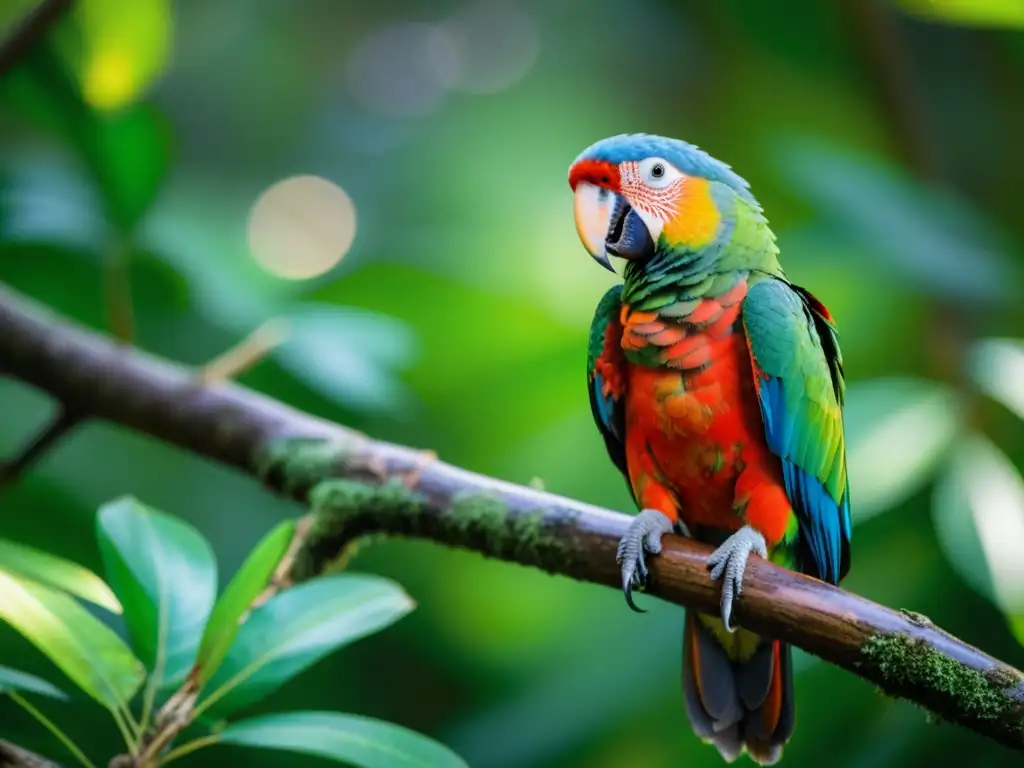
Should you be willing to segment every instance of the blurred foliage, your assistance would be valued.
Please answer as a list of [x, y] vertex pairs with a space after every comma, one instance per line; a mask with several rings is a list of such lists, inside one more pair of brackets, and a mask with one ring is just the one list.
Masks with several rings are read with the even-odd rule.
[[969, 25], [992, 25], [1019, 28], [1024, 27], [1024, 6], [1014, 0], [901, 0], [901, 5], [908, 11], [924, 18]]
[[[0, 564], [0, 617], [43, 652], [86, 694], [108, 710], [125, 743], [122, 750], [148, 765], [162, 765], [218, 743], [310, 753], [360, 768], [400, 765], [464, 768], [466, 764], [450, 750], [410, 730], [371, 718], [325, 712], [296, 712], [225, 722], [236, 710], [259, 701], [326, 653], [388, 626], [411, 610], [413, 603], [395, 582], [378, 577], [345, 574], [316, 578], [286, 591], [263, 594], [295, 533], [294, 520], [282, 521], [260, 541], [215, 601], [216, 562], [209, 544], [193, 527], [126, 496], [101, 507], [97, 519], [97, 536], [113, 591], [106, 590], [103, 603], [123, 615], [131, 647], [60, 589], [76, 566], [48, 554], [4, 544], [2, 548], [22, 573]], [[0, 690], [47, 729], [86, 768], [94, 766], [86, 752], [21, 694], [65, 698], [53, 685], [28, 673], [0, 667]], [[83, 583], [101, 585], [96, 575], [85, 571]], [[191, 734], [166, 747], [181, 730]], [[167, 736], [169, 724], [181, 723]]]
[[[847, 429], [856, 532], [848, 588], [889, 606], [913, 609], [1010, 664], [1024, 665], [1024, 491], [1024, 376], [1020, 191], [1024, 183], [1024, 37], [1019, 3], [1007, 0], [793, 1], [785, 13], [757, 0], [683, 4], [668, 0], [340, 3], [323, 0], [260, 3], [80, 0], [75, 11], [0, 82], [0, 279], [89, 327], [117, 330], [118, 285], [130, 285], [135, 344], [191, 365], [210, 360], [271, 317], [290, 319], [291, 339], [240, 380], [271, 396], [386, 439], [432, 449], [456, 464], [614, 508], [631, 506], [592, 423], [582, 383], [586, 336], [595, 301], [613, 278], [589, 263], [575, 236], [564, 172], [585, 145], [611, 133], [644, 130], [686, 138], [728, 162], [750, 181], [777, 232], [787, 272], [827, 303], [839, 322], [848, 379]], [[397, 580], [420, 606], [400, 623], [341, 652], [310, 628], [342, 619], [341, 597], [319, 584], [304, 598], [324, 607], [304, 625], [287, 601], [243, 625], [212, 684], [243, 663], [233, 653], [271, 652], [272, 661], [210, 708], [210, 717], [243, 712], [249, 722], [223, 741], [296, 746], [295, 717], [308, 716], [303, 734], [334, 727], [328, 709], [358, 712], [433, 736], [479, 767], [718, 766], [718, 756], [689, 732], [678, 687], [682, 612], [648, 599], [649, 615], [630, 616], [616, 593], [419, 542], [389, 542], [362, 552], [349, 567]], [[181, 632], [167, 635], [167, 674], [180, 674], [229, 579], [269, 529], [295, 509], [228, 470], [111, 426], [90, 424], [72, 435], [4, 495], [3, 538], [64, 558], [49, 582], [26, 570], [25, 549], [0, 548], [3, 576], [44, 611], [73, 611], [98, 643], [120, 644], [152, 667], [154, 612], [165, 578], [187, 581], [168, 608]], [[784, 765], [841, 765], [1016, 764], [1014, 754], [961, 730], [930, 725], [913, 707], [881, 698], [864, 682], [798, 653], [798, 726]], [[261, 192], [282, 178], [311, 172], [343, 187], [355, 203], [358, 225], [350, 253], [326, 274], [297, 283], [259, 267], [245, 242], [249, 213]], [[58, 667], [77, 685], [88, 679], [71, 656], [50, 659], [12, 629], [0, 626], [0, 689], [39, 707], [90, 755], [116, 754], [120, 737], [85, 697], [49, 702]], [[11, 454], [54, 413], [54, 404], [14, 381], [0, 380], [0, 448]], [[92, 533], [95, 508], [127, 493], [181, 517], [154, 517], [124, 540]], [[94, 612], [67, 595], [71, 562], [105, 573], [126, 615]], [[53, 739], [6, 696], [0, 699], [0, 734], [49, 753]], [[220, 745], [181, 758], [182, 765], [223, 765], [236, 748]], [[936, 172], [924, 178], [907, 148], [934, 147]], [[110, 597], [88, 579], [75, 594], [110, 609]], [[33, 2], [0, 3], [1, 31]], [[251, 766], [280, 765], [280, 754], [245, 753]], [[318, 756], [288, 756], [288, 765], [321, 765]], [[157, 558], [173, 543], [188, 561]]]

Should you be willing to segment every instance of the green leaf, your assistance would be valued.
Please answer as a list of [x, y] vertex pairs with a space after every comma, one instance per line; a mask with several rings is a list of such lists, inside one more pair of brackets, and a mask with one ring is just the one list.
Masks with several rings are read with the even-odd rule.
[[1018, 0], [899, 0], [900, 4], [907, 13], [926, 19], [967, 26], [1024, 28], [1024, 4]]
[[998, 447], [980, 434], [974, 434], [960, 441], [942, 478], [935, 488], [933, 518], [941, 548], [954, 570], [976, 591], [997, 605], [1006, 615], [1011, 628], [1020, 642], [1024, 643], [1024, 508], [1024, 482], [1018, 470]]
[[201, 687], [211, 678], [220, 666], [239, 630], [239, 622], [254, 600], [267, 585], [276, 567], [286, 552], [294, 533], [295, 520], [287, 520], [281, 522], [263, 538], [249, 555], [217, 601], [203, 634], [197, 659], [199, 669], [198, 680]]
[[118, 614], [122, 612], [122, 606], [109, 587], [94, 573], [80, 565], [31, 547], [5, 540], [0, 540], [0, 568], [8, 572], [64, 591]]
[[924, 486], [931, 478], [959, 432], [960, 414], [957, 394], [944, 385], [924, 379], [894, 378], [853, 383], [848, 388], [844, 419], [847, 438], [848, 470], [854, 496], [853, 513], [858, 523], [886, 509], [894, 507]]
[[413, 394], [396, 375], [396, 371], [408, 367], [414, 358], [417, 346], [416, 339], [407, 324], [394, 318], [366, 310], [304, 301], [287, 315], [291, 331], [289, 341], [277, 349], [274, 356], [286, 369], [322, 394], [350, 407], [368, 410], [396, 409], [409, 406], [413, 401]]
[[6, 667], [0, 666], [0, 695], [12, 691], [33, 693], [56, 699], [66, 699], [68, 696], [47, 681], [28, 673]]
[[157, 194], [169, 167], [171, 151], [170, 131], [164, 118], [154, 109], [145, 104], [114, 113], [94, 115], [90, 140], [86, 149], [90, 157], [93, 172], [99, 184], [110, 220], [123, 232], [129, 232], [149, 209]]
[[404, 727], [363, 716], [310, 711], [267, 715], [229, 724], [219, 735], [221, 743], [270, 749], [285, 750], [323, 757], [363, 768], [465, 768], [467, 764], [449, 748]]
[[210, 615], [216, 596], [217, 572], [214, 554], [208, 542], [191, 526], [180, 520], [152, 509], [132, 497], [123, 497], [101, 506], [97, 516], [97, 536], [108, 579], [124, 606], [126, 623], [132, 646], [144, 664], [166, 684], [179, 683], [194, 664], [202, 630]]
[[222, 717], [258, 701], [326, 655], [347, 644], [389, 626], [412, 610], [414, 603], [398, 584], [379, 577], [346, 574], [339, 574], [315, 579], [276, 595], [254, 611], [243, 625], [223, 664], [208, 685], [212, 692], [208, 711], [213, 716]]
[[46, 655], [83, 691], [109, 709], [124, 705], [133, 695], [143, 680], [143, 667], [119, 637], [68, 595], [37, 583], [23, 580], [0, 569], [0, 618], [12, 626]]
[[172, 18], [168, 0], [133, 0], [129, 4], [119, 0], [88, 0], [77, 5], [76, 15], [81, 31], [83, 48], [79, 69], [79, 76], [85, 101], [96, 108], [109, 110], [122, 107], [139, 96], [166, 65], [170, 49]]
[[171, 151], [171, 134], [166, 120], [155, 108], [142, 104], [110, 112], [99, 112], [84, 103], [66, 63], [52, 44], [40, 44], [10, 76], [0, 79], [0, 99], [74, 147], [98, 187], [108, 220], [122, 233], [129, 233], [149, 209], [159, 190], [169, 167]]
[[1018, 339], [998, 338], [981, 339], [972, 346], [969, 358], [969, 368], [972, 376], [980, 389], [1012, 411], [1024, 420], [1024, 341]]

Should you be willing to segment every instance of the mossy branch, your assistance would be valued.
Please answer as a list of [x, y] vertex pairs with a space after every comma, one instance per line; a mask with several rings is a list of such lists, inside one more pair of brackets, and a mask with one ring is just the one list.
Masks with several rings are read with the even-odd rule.
[[[0, 362], [5, 372], [50, 394], [65, 408], [88, 417], [108, 420], [241, 470], [261, 480], [270, 489], [311, 505], [284, 581], [314, 576], [345, 556], [353, 543], [374, 534], [427, 539], [605, 586], [620, 588], [614, 549], [630, 521], [628, 516], [459, 469], [417, 450], [377, 441], [227, 382], [205, 387], [192, 372], [139, 351], [127, 350], [98, 335], [58, 319], [27, 300], [0, 287]], [[741, 626], [792, 643], [875, 684], [887, 694], [910, 699], [942, 718], [989, 737], [1013, 749], [1024, 751], [1024, 674], [939, 629], [920, 615], [892, 610], [845, 591], [753, 557], [735, 613]], [[650, 595], [712, 614], [718, 611], [719, 587], [707, 577], [707, 546], [670, 535], [660, 556], [652, 560]], [[624, 610], [621, 621], [643, 621]]]

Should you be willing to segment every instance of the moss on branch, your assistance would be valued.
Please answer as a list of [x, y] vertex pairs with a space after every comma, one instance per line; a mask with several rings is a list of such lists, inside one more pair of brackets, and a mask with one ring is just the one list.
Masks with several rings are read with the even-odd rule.
[[877, 669], [883, 691], [890, 695], [904, 696], [910, 691], [930, 691], [933, 695], [926, 701], [918, 701], [947, 722], [994, 723], [1012, 739], [1024, 747], [1024, 675], [1011, 667], [995, 666], [986, 671], [976, 670], [956, 659], [940, 652], [923, 640], [898, 631], [891, 634], [877, 634], [868, 638], [862, 649], [867, 664]]

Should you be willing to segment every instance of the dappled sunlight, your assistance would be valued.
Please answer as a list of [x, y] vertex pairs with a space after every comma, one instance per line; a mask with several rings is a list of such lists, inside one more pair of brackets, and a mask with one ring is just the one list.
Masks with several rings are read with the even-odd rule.
[[855, 521], [861, 522], [880, 512], [900, 504], [924, 485], [957, 436], [960, 416], [954, 393], [926, 380], [904, 380], [894, 379], [852, 384], [848, 393], [845, 419], [848, 438], [848, 470], [856, 498], [853, 508]]
[[975, 379], [983, 390], [1001, 402], [1020, 417], [1024, 419], [1024, 341], [1011, 339], [984, 339], [974, 345], [971, 358], [972, 370]]
[[939, 503], [935, 512], [942, 542], [955, 567], [965, 573], [973, 586], [984, 594], [991, 596], [1010, 618], [1018, 622], [1024, 614], [1024, 534], [1024, 483], [1018, 471], [1001, 451], [985, 438], [974, 435], [967, 438], [957, 450], [937, 493]]

